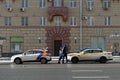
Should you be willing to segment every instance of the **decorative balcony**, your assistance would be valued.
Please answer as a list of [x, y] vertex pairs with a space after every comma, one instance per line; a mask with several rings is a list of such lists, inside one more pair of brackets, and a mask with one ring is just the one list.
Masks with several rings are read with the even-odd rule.
[[54, 16], [62, 16], [63, 17], [63, 21], [67, 21], [68, 17], [68, 8], [66, 7], [49, 7], [48, 11], [49, 17], [49, 21], [52, 21]]

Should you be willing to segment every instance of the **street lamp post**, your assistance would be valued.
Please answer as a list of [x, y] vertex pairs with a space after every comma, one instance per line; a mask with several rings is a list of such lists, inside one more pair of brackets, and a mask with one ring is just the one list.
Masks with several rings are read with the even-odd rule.
[[0, 50], [1, 48], [0, 56], [1, 58], [3, 51], [3, 43], [7, 40], [5, 38], [1, 37], [0, 38]]
[[83, 11], [82, 13], [83, 9], [82, 11], [83, 7], [83, 3], [82, 5], [83, 1], [84, 0], [80, 0], [80, 51], [82, 48], [82, 19]]

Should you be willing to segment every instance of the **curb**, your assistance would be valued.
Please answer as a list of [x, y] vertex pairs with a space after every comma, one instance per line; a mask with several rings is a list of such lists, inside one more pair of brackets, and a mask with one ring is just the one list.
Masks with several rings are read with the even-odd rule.
[[10, 57], [2, 57], [1, 56], [0, 61], [3, 60], [10, 60]]

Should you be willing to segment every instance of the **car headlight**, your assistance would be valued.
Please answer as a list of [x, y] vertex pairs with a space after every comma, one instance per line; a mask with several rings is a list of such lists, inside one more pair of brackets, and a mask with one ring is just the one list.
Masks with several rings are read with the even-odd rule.
[[12, 63], [14, 61], [14, 57], [12, 57], [10, 59]]

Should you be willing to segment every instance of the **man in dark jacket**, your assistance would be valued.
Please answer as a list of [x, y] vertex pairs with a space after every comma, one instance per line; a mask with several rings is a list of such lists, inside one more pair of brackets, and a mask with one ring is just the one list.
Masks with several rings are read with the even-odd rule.
[[66, 58], [66, 64], [68, 62], [67, 57], [68, 49], [66, 45], [65, 44], [63, 51], [64, 56], [63, 59], [63, 64], [64, 62], [64, 58]]

